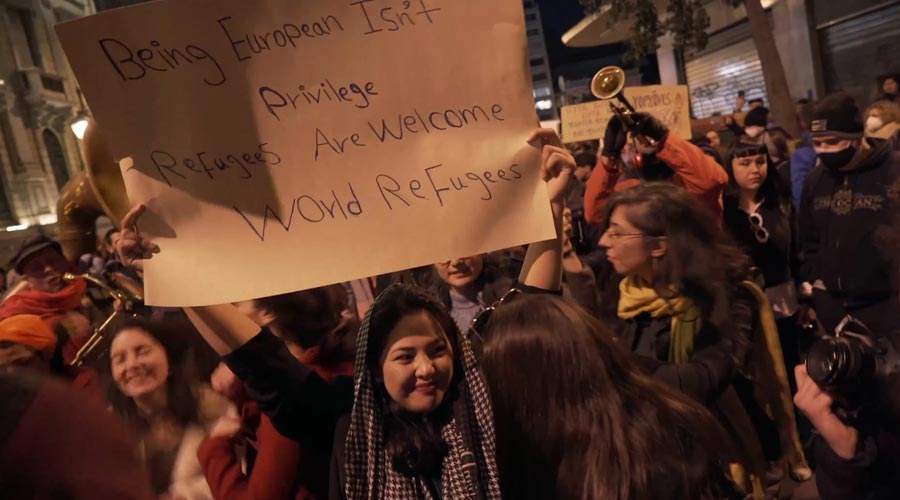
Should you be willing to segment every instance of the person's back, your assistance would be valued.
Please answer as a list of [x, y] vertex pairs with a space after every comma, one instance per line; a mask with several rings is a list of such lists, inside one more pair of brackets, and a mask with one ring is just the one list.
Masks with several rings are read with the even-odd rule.
[[[137, 457], [130, 437], [100, 401], [73, 390], [61, 381], [0, 373], [0, 447], [0, 496], [12, 499], [133, 500], [149, 500], [153, 498], [147, 477]], [[71, 432], [71, 422], [78, 422], [78, 432]]]
[[744, 498], [744, 494], [727, 478], [722, 443], [726, 441], [716, 420], [703, 407], [643, 374], [630, 355], [616, 343], [605, 327], [578, 307], [554, 296], [527, 296], [497, 309], [485, 330], [483, 369], [492, 397], [497, 433], [497, 452], [503, 495], [507, 498], [580, 498], [709, 499]]

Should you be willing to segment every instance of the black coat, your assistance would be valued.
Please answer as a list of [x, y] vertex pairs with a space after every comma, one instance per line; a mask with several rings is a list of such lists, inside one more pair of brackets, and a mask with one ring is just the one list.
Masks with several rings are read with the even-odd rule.
[[857, 454], [850, 460], [843, 459], [835, 454], [821, 436], [814, 436], [808, 447], [816, 466], [816, 482], [821, 500], [893, 500], [900, 496], [900, 435], [895, 432], [880, 431], [872, 432], [861, 431]]
[[721, 333], [705, 321], [695, 341], [694, 350], [687, 363], [680, 365], [668, 361], [671, 332], [671, 317], [653, 318], [645, 313], [622, 323], [618, 336], [623, 345], [636, 354], [641, 365], [656, 379], [679, 390], [702, 404], [709, 406], [714, 403], [733, 380], [744, 357], [753, 334], [756, 300], [742, 287], [735, 284], [732, 296], [731, 318], [734, 331]]

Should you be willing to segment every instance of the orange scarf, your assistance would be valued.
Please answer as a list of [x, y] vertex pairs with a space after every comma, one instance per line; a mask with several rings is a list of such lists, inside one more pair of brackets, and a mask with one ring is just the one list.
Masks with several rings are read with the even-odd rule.
[[9, 297], [0, 307], [0, 320], [22, 314], [31, 314], [40, 316], [52, 330], [67, 313], [77, 309], [81, 306], [82, 298], [87, 287], [86, 280], [79, 279], [58, 292], [51, 293], [34, 290], [26, 290]]

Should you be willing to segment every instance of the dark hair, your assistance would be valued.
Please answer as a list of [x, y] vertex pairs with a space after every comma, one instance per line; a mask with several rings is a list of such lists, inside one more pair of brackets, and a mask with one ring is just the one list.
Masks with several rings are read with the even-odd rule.
[[583, 166], [587, 166], [591, 168], [595, 167], [597, 163], [597, 155], [591, 152], [582, 152], [574, 156], [575, 164], [580, 167]]
[[349, 361], [352, 363], [359, 323], [355, 316], [349, 319], [342, 313], [349, 308], [349, 301], [346, 289], [339, 284], [256, 299], [257, 305], [274, 314], [273, 324], [286, 340], [293, 342], [305, 349], [318, 347], [319, 351], [317, 363], [326, 365]]
[[[167, 392], [168, 412], [179, 424], [186, 425], [199, 422], [198, 405], [193, 385], [199, 380], [193, 362], [193, 350], [185, 340], [189, 334], [185, 325], [172, 320], [154, 321], [139, 317], [133, 317], [116, 324], [109, 338], [110, 346], [114, 339], [126, 329], [137, 329], [147, 333], [157, 341], [163, 348], [169, 361], [170, 373], [165, 383]], [[128, 426], [138, 431], [146, 430], [149, 424], [147, 418], [140, 412], [132, 399], [121, 392], [113, 380], [108, 385], [108, 399], [114, 412], [119, 415]]]
[[766, 146], [743, 136], [731, 149], [724, 166], [729, 179], [724, 195], [724, 201], [727, 211], [736, 207], [739, 201], [740, 189], [734, 178], [733, 161], [748, 156], [765, 155], [768, 167], [766, 177], [757, 193], [756, 201], [764, 200], [765, 207], [779, 207], [783, 213], [788, 214], [792, 212], [790, 192], [782, 181], [777, 168], [769, 155]]
[[690, 299], [699, 307], [703, 319], [721, 332], [732, 332], [730, 314], [730, 294], [734, 289], [733, 285], [747, 278], [750, 266], [747, 258], [721, 229], [711, 210], [699, 202], [696, 197], [685, 190], [668, 182], [653, 182], [641, 184], [614, 194], [606, 204], [604, 220], [608, 221], [614, 209], [620, 206], [626, 208], [626, 218], [644, 234], [645, 246], [658, 237], [667, 237], [667, 251], [657, 262], [654, 270], [653, 287], [661, 299], [682, 296]]
[[111, 239], [113, 234], [121, 232], [119, 228], [113, 227], [106, 231], [104, 235], [104, 241], [107, 245], [111, 245]]
[[413, 285], [399, 284], [390, 287], [381, 295], [371, 311], [367, 342], [366, 363], [374, 380], [383, 381], [380, 360], [389, 334], [403, 317], [423, 311], [427, 313], [438, 323], [453, 349], [454, 374], [447, 394], [439, 409], [426, 415], [412, 414], [399, 407], [387, 393], [382, 383], [376, 384], [376, 401], [381, 401], [384, 420], [384, 441], [388, 456], [395, 470], [407, 476], [439, 477], [443, 460], [449, 449], [441, 435], [441, 428], [452, 416], [452, 403], [458, 396], [456, 389], [463, 375], [458, 338], [460, 334], [455, 322], [449, 312], [439, 300], [424, 289]]
[[761, 98], [755, 98], [748, 101], [748, 104], [763, 103], [764, 105], [764, 100]]
[[616, 343], [604, 325], [580, 308], [554, 296], [526, 296], [496, 310], [486, 330], [483, 369], [491, 394], [497, 432], [497, 457], [504, 496], [512, 498], [609, 499], [613, 500], [727, 498], [726, 492], [735, 488], [725, 477], [725, 462], [719, 455], [727, 438], [714, 417], [699, 404], [643, 373], [630, 353]]

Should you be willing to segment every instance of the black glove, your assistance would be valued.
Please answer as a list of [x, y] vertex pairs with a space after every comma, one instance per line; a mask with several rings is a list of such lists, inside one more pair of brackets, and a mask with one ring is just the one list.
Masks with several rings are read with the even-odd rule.
[[652, 115], [647, 113], [638, 112], [631, 115], [636, 125], [637, 131], [638, 134], [648, 137], [656, 141], [660, 141], [665, 137], [668, 132], [668, 128], [659, 120]]
[[611, 157], [618, 158], [627, 142], [627, 132], [622, 121], [615, 115], [609, 119], [605, 133], [601, 155], [605, 157]]

